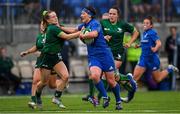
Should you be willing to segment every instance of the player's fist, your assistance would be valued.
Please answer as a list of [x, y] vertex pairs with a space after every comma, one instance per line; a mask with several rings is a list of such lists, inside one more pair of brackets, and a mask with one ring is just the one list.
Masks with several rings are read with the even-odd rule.
[[26, 56], [29, 52], [28, 51], [24, 51], [20, 53], [21, 58], [22, 57]]

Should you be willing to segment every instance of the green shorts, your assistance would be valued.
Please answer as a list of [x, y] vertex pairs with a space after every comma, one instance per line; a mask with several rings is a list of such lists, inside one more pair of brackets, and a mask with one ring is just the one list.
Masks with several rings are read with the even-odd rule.
[[47, 69], [52, 70], [55, 65], [61, 61], [62, 61], [62, 57], [61, 53], [53, 54], [42, 53], [40, 56], [40, 60], [39, 65], [40, 68], [44, 68]]
[[124, 61], [125, 59], [125, 51], [121, 52], [120, 52], [115, 51], [111, 53], [113, 53], [114, 60], [120, 61]]
[[35, 63], [35, 68], [40, 68], [41, 58], [39, 57], [37, 57], [36, 64]]

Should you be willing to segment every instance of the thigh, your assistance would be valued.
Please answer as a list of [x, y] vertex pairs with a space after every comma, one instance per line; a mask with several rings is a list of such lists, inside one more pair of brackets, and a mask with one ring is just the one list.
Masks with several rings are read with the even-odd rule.
[[69, 74], [67, 68], [64, 63], [65, 62], [61, 61], [60, 62], [56, 64], [53, 68], [59, 76], [64, 76], [62, 77], [66, 76], [65, 77], [67, 76], [68, 78]]
[[142, 76], [146, 69], [145, 67], [142, 67], [138, 65], [137, 64], [134, 70], [134, 73], [133, 74], [134, 78], [136, 81], [140, 79], [141, 75]]
[[56, 86], [57, 74], [51, 74], [49, 77], [48, 84], [49, 88], [53, 89], [57, 87]]
[[48, 81], [51, 70], [46, 69], [44, 68], [40, 68], [41, 76], [41, 82], [43, 83], [47, 83], [47, 81]]
[[90, 78], [96, 82], [97, 84], [99, 82], [101, 78], [100, 79], [102, 72], [101, 68], [100, 68], [97, 66], [93, 66], [91, 67], [90, 68]]
[[41, 72], [39, 68], [35, 68], [34, 70], [33, 77], [33, 83], [36, 83], [41, 80]]
[[106, 77], [106, 79], [108, 82], [113, 81], [115, 81], [114, 71], [109, 71], [111, 72], [104, 72]]
[[120, 69], [121, 65], [122, 65], [122, 61], [118, 60], [114, 60], [116, 69]]

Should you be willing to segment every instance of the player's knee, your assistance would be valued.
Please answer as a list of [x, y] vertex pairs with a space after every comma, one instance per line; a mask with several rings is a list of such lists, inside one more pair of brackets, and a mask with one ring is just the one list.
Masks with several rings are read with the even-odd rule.
[[92, 80], [96, 82], [99, 82], [100, 79], [98, 75], [96, 74], [92, 74], [91, 77]]
[[56, 88], [56, 84], [50, 84], [48, 85], [50, 89], [55, 89]]
[[110, 87], [115, 87], [117, 83], [115, 80], [110, 78], [111, 79], [107, 79], [108, 83]]
[[68, 74], [63, 74], [61, 77], [61, 78], [64, 82], [68, 82], [69, 76]]

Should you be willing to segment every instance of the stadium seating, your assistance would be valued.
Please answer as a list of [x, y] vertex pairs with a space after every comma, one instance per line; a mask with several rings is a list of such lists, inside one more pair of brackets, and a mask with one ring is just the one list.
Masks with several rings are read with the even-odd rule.
[[22, 60], [18, 61], [18, 64], [20, 71], [21, 76], [24, 81], [32, 81], [32, 72], [33, 74], [32, 66], [29, 61], [25, 60]]
[[70, 73], [71, 71], [70, 76], [70, 82], [73, 82], [86, 81], [87, 73], [86, 74], [86, 69], [84, 65], [82, 60], [72, 59], [71, 58], [70, 65]]

